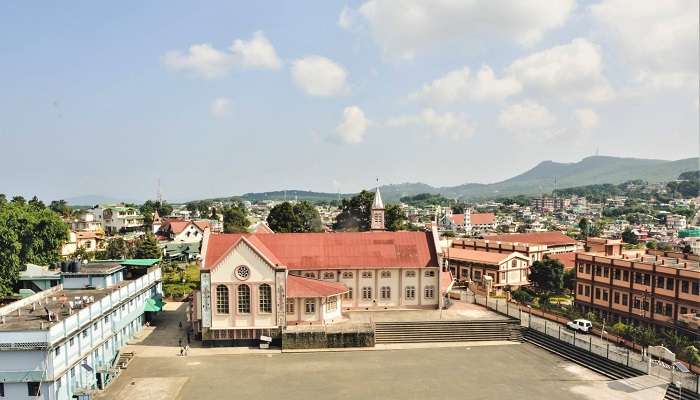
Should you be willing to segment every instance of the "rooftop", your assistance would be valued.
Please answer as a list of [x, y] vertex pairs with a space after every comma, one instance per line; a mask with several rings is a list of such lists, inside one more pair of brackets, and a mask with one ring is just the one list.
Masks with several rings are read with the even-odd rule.
[[348, 292], [348, 288], [343, 283], [331, 282], [308, 278], [292, 275], [288, 275], [287, 280], [287, 297], [292, 298], [301, 298], [324, 297], [341, 294]]
[[507, 254], [505, 253], [489, 252], [457, 248], [447, 248], [446, 257], [451, 260], [467, 261], [485, 264], [492, 264], [497, 265], [509, 257], [514, 253]]
[[510, 234], [490, 235], [484, 236], [484, 239], [496, 241], [515, 243], [525, 243], [547, 245], [575, 245], [577, 241], [558, 231], [548, 231], [546, 232], [514, 233]]

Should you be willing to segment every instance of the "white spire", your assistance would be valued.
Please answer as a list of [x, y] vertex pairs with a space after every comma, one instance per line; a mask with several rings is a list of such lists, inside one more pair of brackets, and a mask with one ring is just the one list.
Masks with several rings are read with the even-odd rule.
[[379, 189], [379, 185], [377, 184], [376, 190], [372, 207], [372, 209], [384, 209], [384, 207], [383, 203]]

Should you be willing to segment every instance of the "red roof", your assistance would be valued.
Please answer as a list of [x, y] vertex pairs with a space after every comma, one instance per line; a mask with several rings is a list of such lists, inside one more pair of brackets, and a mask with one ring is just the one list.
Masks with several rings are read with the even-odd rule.
[[550, 231], [546, 232], [517, 233], [513, 234], [490, 235], [484, 236], [484, 239], [496, 241], [515, 243], [525, 243], [545, 245], [561, 245], [576, 244], [575, 240], [558, 231]]
[[192, 222], [202, 231], [206, 230], [204, 229], [206, 228], [210, 228], [210, 222], [207, 220], [196, 220]]
[[263, 222], [258, 222], [260, 223], [257, 223], [252, 231], [253, 233], [258, 234], [268, 234], [275, 233], [267, 224]]
[[455, 224], [459, 225], [463, 225], [465, 220], [465, 215], [463, 214], [453, 214], [452, 217], [452, 222]]
[[473, 213], [471, 214], [470, 215], [470, 222], [473, 226], [474, 225], [493, 224], [495, 221], [495, 214], [493, 213]]
[[160, 231], [178, 234], [182, 232], [190, 225], [191, 221], [179, 220], [168, 220], [161, 226]]
[[410, 268], [438, 267], [437, 256], [431, 232], [345, 232], [343, 233], [287, 233], [265, 234], [214, 234], [210, 235], [205, 256], [205, 268], [211, 268], [232, 248], [244, 237], [262, 254], [272, 262], [293, 270]]
[[447, 258], [451, 260], [456, 260], [498, 265], [512, 254], [491, 252], [456, 248], [448, 248], [445, 253]]
[[572, 252], [565, 252], [567, 253], [552, 254], [548, 254], [546, 257], [551, 259], [558, 260], [563, 266], [565, 270], [569, 270], [575, 268], [575, 261], [576, 253]]
[[331, 282], [291, 275], [287, 275], [287, 288], [286, 297], [291, 298], [303, 298], [326, 297], [340, 294], [348, 292], [348, 289], [343, 283]]

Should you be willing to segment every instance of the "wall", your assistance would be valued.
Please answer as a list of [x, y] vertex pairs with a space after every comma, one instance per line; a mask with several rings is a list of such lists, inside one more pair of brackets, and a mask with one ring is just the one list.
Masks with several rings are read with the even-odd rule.
[[327, 332], [321, 331], [293, 332], [285, 331], [282, 335], [282, 349], [305, 349], [328, 348], [372, 347], [374, 347], [374, 332], [370, 329], [351, 332]]

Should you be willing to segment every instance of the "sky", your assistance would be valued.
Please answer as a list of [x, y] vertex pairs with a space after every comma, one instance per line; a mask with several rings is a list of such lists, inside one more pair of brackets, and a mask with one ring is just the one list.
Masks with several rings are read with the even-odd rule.
[[204, 1], [34, 2], [0, 1], [0, 193], [50, 200], [95, 194], [126, 199], [155, 199], [159, 182], [164, 198], [174, 201], [284, 189], [353, 192], [380, 183], [424, 182], [435, 186], [500, 181], [525, 171], [542, 161], [575, 162], [592, 154], [673, 160], [699, 156], [698, 58], [698, 0], [505, 1], [495, 0], [238, 1]]

